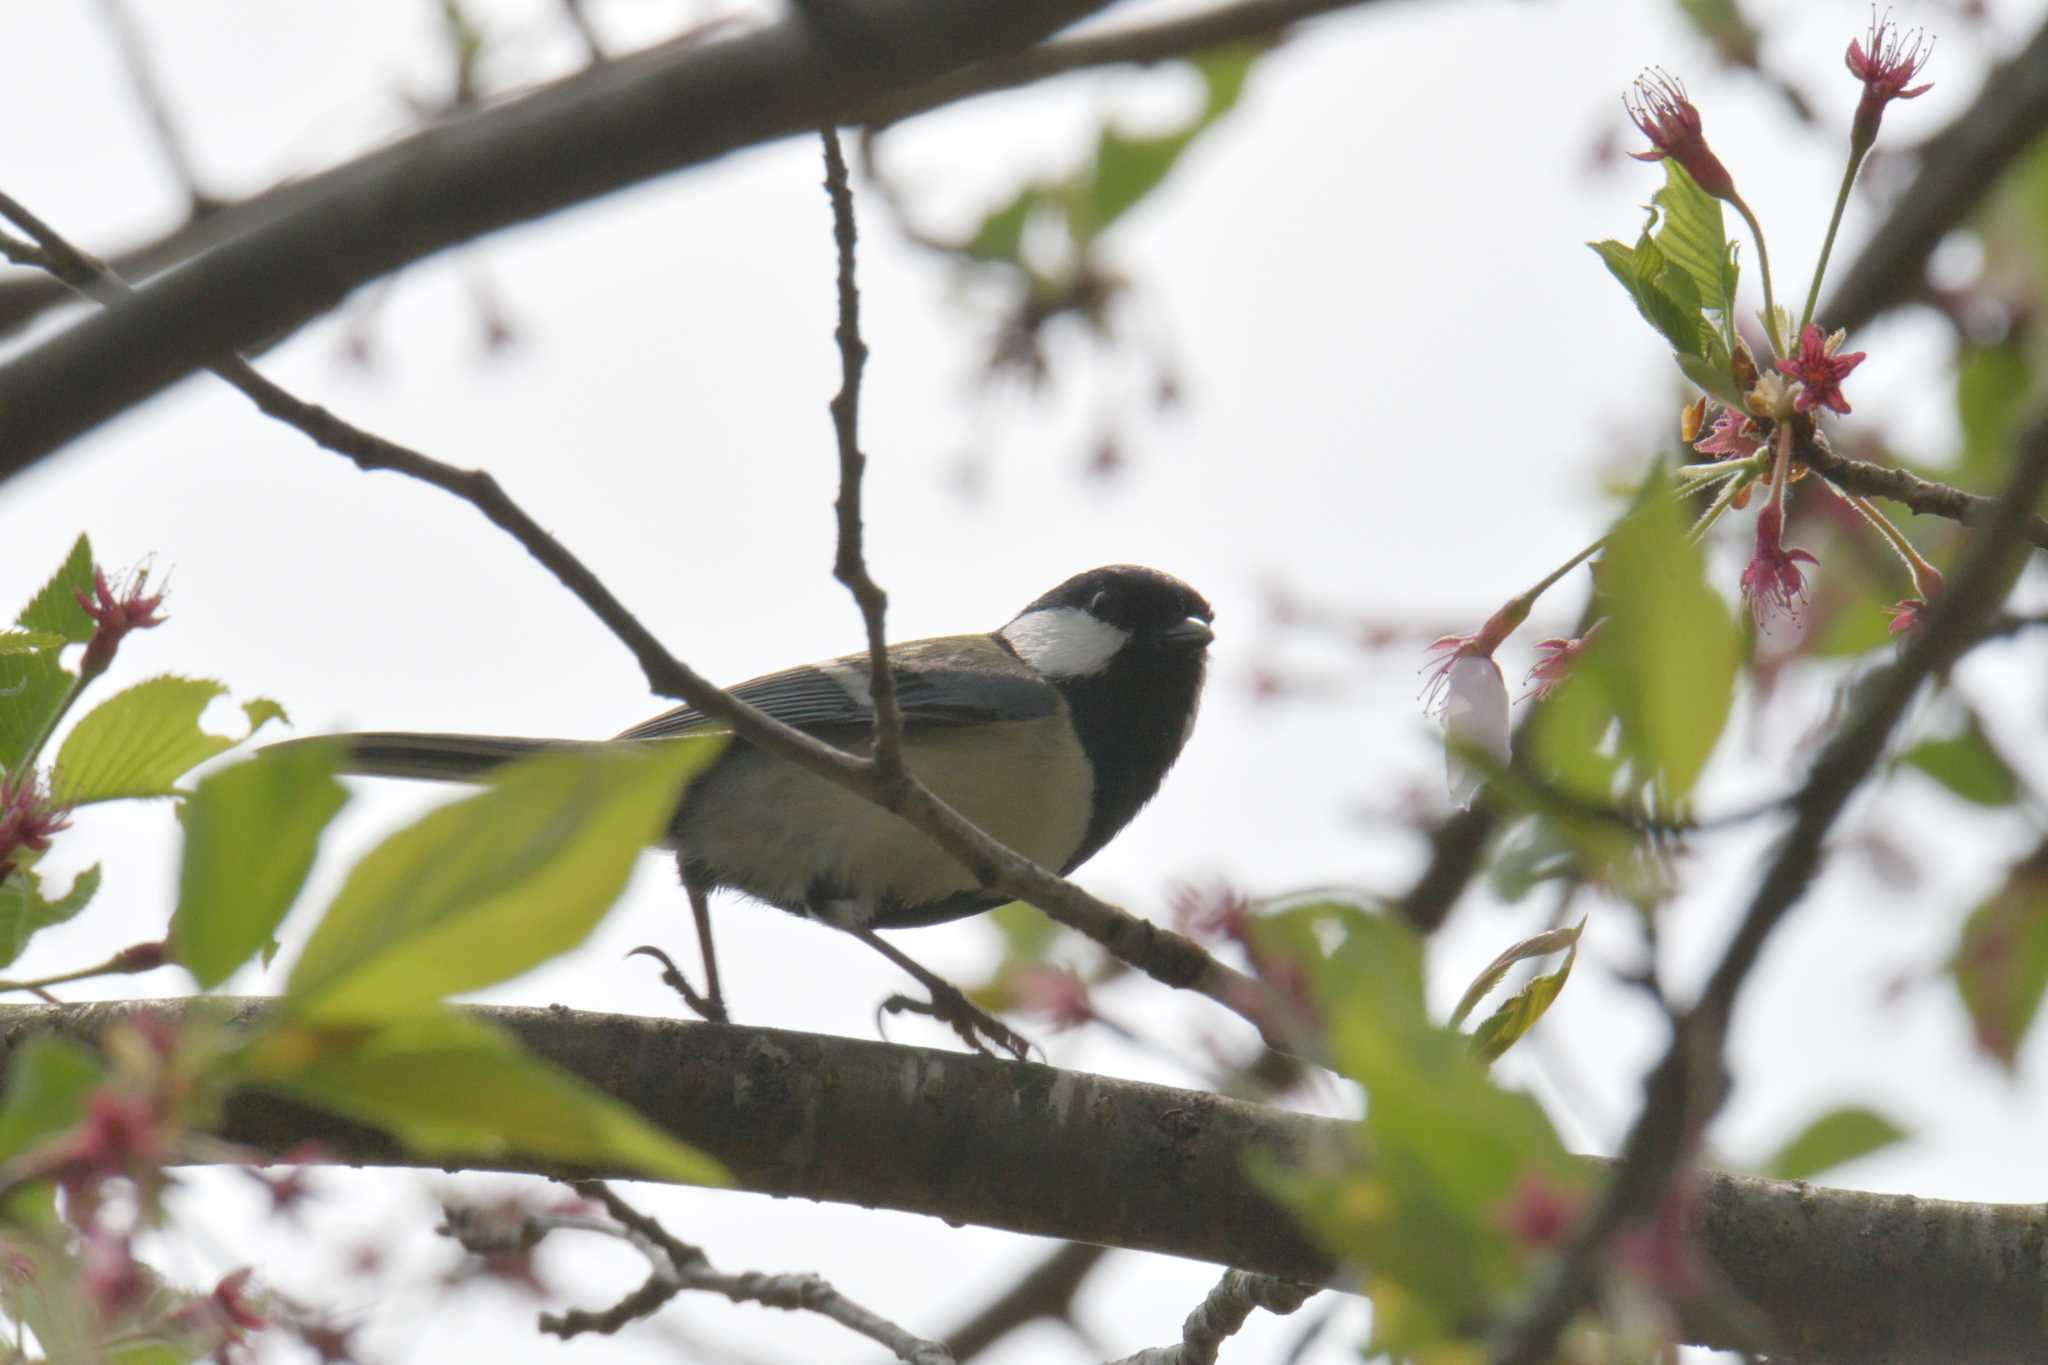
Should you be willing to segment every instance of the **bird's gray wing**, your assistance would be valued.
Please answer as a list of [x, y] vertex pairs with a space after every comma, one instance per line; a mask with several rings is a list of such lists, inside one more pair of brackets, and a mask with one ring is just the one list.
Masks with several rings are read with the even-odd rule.
[[[955, 726], [1044, 717], [1058, 710], [1059, 695], [1053, 686], [987, 636], [961, 636], [918, 641], [892, 647], [891, 656], [899, 704], [906, 726]], [[736, 697], [795, 728], [814, 732], [870, 728], [874, 719], [867, 656], [863, 653], [765, 675], [728, 689]], [[724, 728], [686, 705], [662, 714], [618, 734], [620, 740], [660, 739]]]

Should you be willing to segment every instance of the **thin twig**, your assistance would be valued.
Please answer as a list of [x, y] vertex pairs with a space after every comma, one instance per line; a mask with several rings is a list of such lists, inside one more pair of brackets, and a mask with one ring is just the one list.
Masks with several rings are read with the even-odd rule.
[[943, 1335], [943, 1341], [962, 1365], [1019, 1327], [1045, 1318], [1072, 1324], [1075, 1296], [1109, 1251], [1108, 1247], [1078, 1242], [1065, 1242], [1021, 1275], [1009, 1289]]
[[[237, 357], [208, 367], [253, 400], [259, 409], [368, 470], [389, 470], [410, 475], [467, 501], [527, 549], [633, 653], [655, 694], [681, 699], [715, 721], [728, 725], [739, 739], [827, 779], [897, 814], [946, 849], [990, 891], [1028, 902], [1166, 986], [1197, 991], [1266, 1031], [1253, 1004], [1269, 994], [1257, 980], [1219, 961], [1192, 940], [1113, 907], [992, 838], [937, 797], [910, 773], [891, 785], [880, 782], [870, 761], [826, 744], [737, 699], [674, 657], [589, 569], [507, 495], [487, 471], [459, 469], [355, 427], [275, 385]], [[0, 193], [0, 213], [36, 240], [38, 252], [20, 262], [46, 269], [91, 298], [121, 297], [129, 287], [4, 193]]]
[[861, 613], [869, 652], [869, 687], [874, 715], [873, 760], [878, 778], [886, 787], [900, 784], [905, 773], [902, 754], [902, 719], [886, 645], [885, 620], [888, 596], [871, 577], [865, 561], [862, 492], [866, 458], [859, 447], [858, 428], [861, 385], [868, 353], [860, 331], [858, 290], [855, 276], [857, 232], [848, 170], [836, 128], [822, 128], [826, 189], [831, 206], [836, 257], [837, 318], [834, 335], [841, 358], [841, 386], [829, 404], [839, 456], [839, 487], [835, 507], [838, 534], [833, 576], [850, 591]]
[[[649, 1280], [611, 1308], [597, 1313], [582, 1310], [540, 1315], [540, 1330], [564, 1339], [590, 1332], [607, 1334], [648, 1315], [682, 1290], [698, 1290], [722, 1294], [733, 1302], [817, 1313], [883, 1346], [908, 1365], [954, 1365], [954, 1358], [943, 1346], [921, 1338], [852, 1301], [814, 1274], [767, 1275], [758, 1273], [724, 1274], [712, 1269], [703, 1251], [672, 1236], [658, 1221], [630, 1206], [601, 1181], [578, 1181], [572, 1186], [579, 1194], [603, 1204], [620, 1227], [615, 1231], [649, 1259]], [[544, 1221], [567, 1224], [555, 1217]]]
[[1215, 1365], [1221, 1342], [1238, 1331], [1255, 1307], [1280, 1315], [1292, 1314], [1316, 1292], [1318, 1288], [1236, 1269], [1227, 1270], [1217, 1284], [1184, 1322], [1182, 1341], [1171, 1346], [1146, 1349], [1119, 1361], [1114, 1365]]
[[153, 70], [144, 43], [124, 0], [100, 0], [101, 14], [114, 39], [131, 84], [157, 140], [160, 151], [187, 198], [189, 219], [201, 219], [219, 208], [221, 202], [204, 191], [170, 110], [168, 99]]
[[[1848, 492], [1868, 497], [1882, 497], [1901, 504], [1918, 514], [1939, 516], [1972, 527], [1984, 527], [1999, 515], [2000, 498], [1969, 493], [1948, 485], [1925, 480], [1905, 470], [1847, 458], [1836, 454], [1823, 431], [1801, 425], [1797, 430], [1801, 438], [1795, 450], [1796, 458]], [[2036, 514], [2026, 516], [2019, 531], [2022, 538], [2037, 547], [2048, 549], [2048, 519]], [[1803, 439], [1810, 428], [1812, 439]]]
[[1823, 749], [1791, 807], [1795, 816], [1727, 949], [1694, 1006], [1674, 1020], [1673, 1042], [1645, 1084], [1644, 1101], [1600, 1203], [1583, 1222], [1552, 1274], [1496, 1338], [1492, 1359], [1500, 1365], [1533, 1365], [1551, 1359], [1559, 1336], [1593, 1291], [1610, 1238], [1626, 1224], [1646, 1216], [1658, 1205], [1721, 1099], [1722, 1051], [1736, 996], [1770, 935], [1819, 874], [1825, 839], [1850, 797], [1875, 768], [1893, 729], [1925, 679], [1954, 658], [2007, 584], [2011, 553], [2048, 479], [2048, 420], [2024, 433], [2014, 474], [1991, 520], [1922, 626], [1910, 634], [1897, 661], [1868, 678], [1850, 717]]

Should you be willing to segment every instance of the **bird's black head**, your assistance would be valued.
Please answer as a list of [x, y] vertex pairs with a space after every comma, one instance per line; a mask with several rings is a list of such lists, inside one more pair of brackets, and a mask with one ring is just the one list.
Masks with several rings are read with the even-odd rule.
[[1150, 800], [1190, 735], [1199, 703], [1214, 612], [1205, 598], [1182, 581], [1150, 568], [1117, 564], [1076, 575], [1035, 600], [998, 634], [1015, 652], [1062, 692], [1095, 777], [1094, 801], [1088, 833], [1063, 873], [1091, 856]]

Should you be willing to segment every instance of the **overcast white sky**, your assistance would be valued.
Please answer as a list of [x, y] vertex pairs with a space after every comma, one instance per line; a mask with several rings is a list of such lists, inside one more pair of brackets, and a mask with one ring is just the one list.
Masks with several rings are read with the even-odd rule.
[[[1261, 608], [1271, 582], [1384, 619], [1467, 629], [1604, 528], [1603, 472], [1635, 468], [1664, 440], [1678, 392], [1660, 347], [1581, 243], [1633, 233], [1659, 172], [1627, 161], [1591, 168], [1602, 137], [1635, 147], [1617, 96], [1640, 66], [1662, 63], [1687, 80], [1715, 146], [1767, 223], [1785, 294], [1801, 292], [1831, 197], [1854, 87], [1839, 58], [1868, 11], [1850, 0], [1770, 5], [1768, 60], [1811, 94], [1829, 128], [1797, 130], [1768, 91], [1723, 73], [1661, 3], [1383, 3], [1312, 25], [1258, 66], [1242, 105], [1113, 237], [1113, 259], [1138, 282], [1134, 328], [1179, 359], [1186, 405], [1163, 418], [1143, 410], [1144, 365], [1063, 340], [1055, 392], [1038, 401], [976, 393], [981, 334], [955, 282], [862, 198], [871, 557], [899, 637], [992, 627], [1068, 573], [1110, 561], [1148, 562], [1190, 579], [1218, 606], [1215, 683], [1191, 747], [1155, 805], [1081, 874], [1086, 886], [1157, 915], [1172, 881], [1215, 874], [1261, 892], [1335, 883], [1398, 890], [1420, 856], [1412, 837], [1358, 815], [1440, 781], [1441, 755], [1417, 704], [1419, 654], [1354, 655], [1276, 633]], [[816, 145], [799, 139], [640, 188], [423, 264], [261, 360], [267, 374], [369, 429], [496, 475], [696, 667], [726, 680], [857, 646], [859, 618], [831, 578], [831, 253]], [[304, 734], [352, 726], [605, 736], [655, 710], [629, 657], [543, 571], [469, 509], [424, 486], [358, 472], [196, 377], [0, 490], [1, 600], [26, 599], [82, 527], [110, 565], [150, 558], [170, 580], [169, 625], [126, 646], [121, 673], [196, 672], [284, 702]], [[2048, 1129], [2039, 1045], [2012, 1082], [1968, 1057], [1968, 1025], [1939, 980], [1886, 995], [1896, 977], [1933, 972], [1963, 909], [2038, 832], [1963, 816], [1946, 797], [1905, 780], [1856, 806], [1847, 828], [1896, 827], [1924, 879], [1905, 896], [1845, 858], [1769, 950], [1737, 1019], [1735, 1095], [1713, 1137], [1729, 1161], [1758, 1158], [1823, 1106], [1873, 1102], [1915, 1130], [1913, 1143], [1840, 1172], [1842, 1183], [1952, 1198], [2036, 1200]], [[317, 6], [188, 1], [135, 7], [208, 190], [233, 197], [375, 144], [446, 81], [432, 5]], [[90, 4], [0, 8], [0, 185], [88, 247], [107, 252], [173, 223], [182, 206]], [[642, 1192], [673, 1228], [729, 1268], [813, 1270], [916, 1330], [938, 1333], [1041, 1251], [1020, 1239], [925, 1220], [690, 1191]], [[959, 227], [1027, 175], [1069, 166], [1104, 111], [1170, 118], [1192, 87], [1166, 72], [1081, 79], [928, 117], [886, 137], [880, 158], [926, 226]], [[1596, 907], [1583, 969], [1505, 1078], [1538, 1090], [1575, 1146], [1607, 1151], [1662, 1040], [1654, 1016], [1607, 975], [1640, 951], [1626, 912]], [[902, 984], [870, 953], [792, 918], [735, 902], [717, 913], [730, 995], [744, 1021], [870, 1036], [874, 1003]], [[52, 865], [109, 861], [100, 902], [73, 932], [46, 935], [22, 966], [53, 969], [162, 930], [176, 865], [166, 808], [84, 814]], [[669, 865], [655, 856], [590, 947], [490, 998], [669, 1014], [673, 1002], [625, 948], [688, 938]], [[565, 1346], [532, 1335], [530, 1305], [483, 1293], [455, 1312], [415, 1295], [385, 1302], [364, 1339], [383, 1362], [469, 1355], [486, 1331], [503, 1360], [677, 1359], [658, 1329]], [[1012, 1339], [991, 1362], [1099, 1359], [1172, 1339], [1213, 1269], [1126, 1255], [1092, 1283], [1082, 1311], [1096, 1350], [1049, 1329]], [[1932, 455], [1951, 438], [1937, 333], [1906, 317], [1859, 335], [1854, 418]], [[376, 1292], [336, 1276], [344, 1255], [249, 1230], [230, 1187], [209, 1181], [211, 1241], [181, 1242], [171, 1265], [201, 1281], [255, 1256], [278, 1283], [365, 1310]], [[1888, 114], [1888, 137], [1932, 132], [1973, 95], [1983, 59], [2026, 31], [2040, 7], [2005, 3], [1976, 31], [1946, 5], [1906, 5], [1897, 17], [1941, 32], [1931, 94]], [[1704, 789], [1709, 810], [1782, 789], [1794, 740], [1823, 716], [1834, 676], [1796, 670], [1762, 724], [1730, 738]], [[1667, 966], [1682, 990], [1713, 958], [1765, 848], [1756, 832], [1718, 844], [1665, 922]], [[865, 1359], [836, 1328], [705, 1302], [670, 1317], [755, 1359]], [[2039, 640], [2005, 646], [1958, 673], [2014, 740], [2038, 741], [2048, 654]], [[419, 1179], [336, 1175], [314, 1227], [417, 1228], [408, 1245], [433, 1256]], [[1431, 951], [1444, 1003], [1501, 946], [1539, 924], [1542, 898], [1508, 911], [1473, 897]], [[502, 43], [499, 79], [542, 77], [576, 56], [550, 2], [476, 4]], [[441, 794], [366, 785], [340, 822], [306, 902], [317, 906], [348, 859]], [[1133, 982], [1106, 1005], [1192, 1057], [1197, 1036], [1240, 1037], [1216, 1009]], [[1045, 1039], [1056, 1063], [1186, 1084], [1197, 1074], [1096, 1037]], [[963, 923], [904, 940], [927, 963], [969, 978], [991, 958], [991, 931]], [[1341, 692], [1323, 701], [1259, 706], [1248, 681], [1284, 664], [1345, 672]], [[701, 13], [686, 4], [599, 0], [591, 10], [621, 41], [670, 33]], [[585, 1248], [547, 1263], [594, 1303], [638, 1280], [631, 1259]], [[1106, 412], [1128, 409], [1125, 472], [1104, 484], [1081, 473]], [[486, 279], [518, 343], [486, 358], [472, 289]], [[1298, 1326], [1260, 1316], [1226, 1359], [1270, 1360]], [[984, 493], [965, 499], [955, 476], [964, 450], [983, 456]], [[1584, 579], [1540, 610], [1537, 626], [1571, 621]], [[1563, 1058], [1581, 1093], [1565, 1102], [1543, 1057]], [[1844, 229], [1844, 260], [1872, 221], [1860, 200]], [[368, 339], [370, 368], [345, 361], [351, 331]]]

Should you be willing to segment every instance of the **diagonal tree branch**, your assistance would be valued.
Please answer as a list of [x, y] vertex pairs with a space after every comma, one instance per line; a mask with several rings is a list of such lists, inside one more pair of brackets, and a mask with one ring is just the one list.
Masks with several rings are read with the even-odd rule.
[[[536, 1008], [464, 1007], [465, 1013], [511, 1031], [524, 1045], [722, 1161], [747, 1191], [907, 1211], [994, 1228], [1205, 1260], [1304, 1283], [1323, 1283], [1332, 1267], [1246, 1171], [1253, 1152], [1279, 1162], [1350, 1141], [1351, 1124], [1198, 1093], [971, 1055], [767, 1029]], [[1703, 1177], [1696, 1215], [1699, 1244], [1723, 1278], [1775, 1328], [1776, 1345], [1807, 1361], [1889, 1365], [2048, 1359], [2048, 1322], [2039, 1311], [2048, 1265], [2037, 1206], [1964, 1204], [1716, 1174]], [[276, 1097], [245, 1091], [226, 1105], [222, 1136], [273, 1153], [315, 1138], [345, 1164], [440, 1168], [370, 1129]], [[0, 1080], [28, 1040], [50, 1031], [87, 1041], [138, 1009], [175, 1021], [192, 1012], [253, 1026], [275, 1006], [267, 1000], [204, 1000], [0, 1006]], [[573, 1171], [511, 1155], [491, 1167], [573, 1179], [632, 1173]], [[1703, 1310], [1687, 1333], [1696, 1343], [1734, 1344]], [[961, 1160], [961, 1134], [974, 1134], [971, 1160]]]

